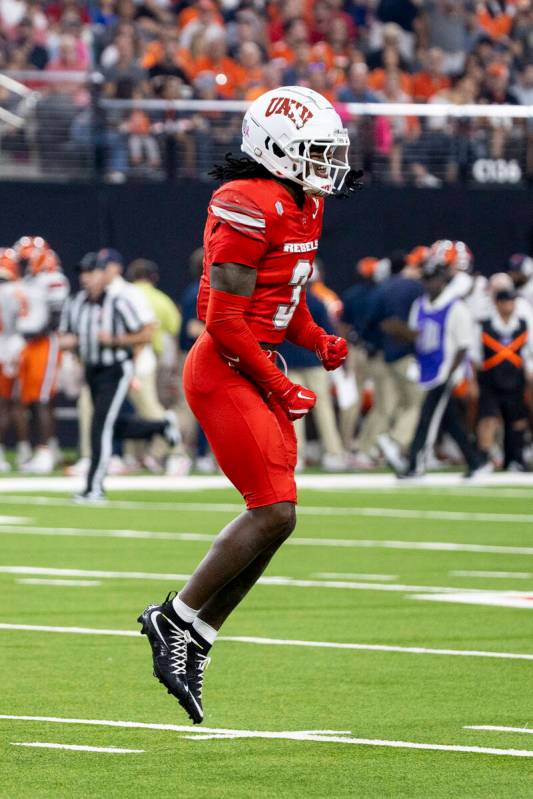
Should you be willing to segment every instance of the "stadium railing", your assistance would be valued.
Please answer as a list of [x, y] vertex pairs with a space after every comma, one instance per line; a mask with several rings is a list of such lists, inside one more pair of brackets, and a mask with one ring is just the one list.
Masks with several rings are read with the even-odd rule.
[[0, 75], [0, 179], [67, 180], [74, 178], [86, 179], [94, 175], [94, 133], [92, 129], [94, 115], [92, 109], [94, 92], [92, 76], [84, 72], [59, 71], [49, 72], [31, 71], [9, 71]]
[[[135, 180], [158, 181], [189, 177], [204, 179], [213, 163], [221, 160], [227, 152], [239, 153], [242, 115], [248, 103], [237, 101], [178, 100], [125, 100], [105, 99], [101, 96], [102, 76], [97, 73], [50, 73], [29, 72], [5, 74], [0, 81], [0, 178], [74, 179]], [[460, 183], [478, 186], [495, 185], [525, 187], [533, 178], [533, 106], [505, 105], [457, 105], [449, 103], [384, 103], [340, 103], [336, 106], [351, 136], [351, 160], [354, 167], [364, 168], [367, 183], [435, 188]]]

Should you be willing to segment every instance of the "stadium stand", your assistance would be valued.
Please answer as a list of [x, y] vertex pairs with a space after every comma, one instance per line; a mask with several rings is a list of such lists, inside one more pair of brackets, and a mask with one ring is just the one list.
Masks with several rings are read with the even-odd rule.
[[[528, 105], [533, 97], [533, 8], [530, 0], [393, 0], [336, 0], [273, 2], [174, 2], [162, 0], [75, 3], [71, 0], [53, 3], [4, 0], [0, 12], [0, 104], [3, 109], [0, 174], [86, 177], [96, 171], [115, 183], [130, 178], [156, 180], [175, 175], [204, 176], [213, 158], [233, 147], [238, 139], [241, 106], [216, 106], [216, 101], [247, 102], [275, 85], [302, 84], [318, 90], [336, 104], [357, 142], [353, 157], [376, 182], [433, 187], [474, 177], [480, 181], [518, 182], [530, 176], [533, 168], [531, 121], [464, 115], [424, 116], [426, 111], [401, 115], [393, 106], [400, 104], [467, 106]], [[350, 110], [349, 103], [380, 103], [384, 113]]]

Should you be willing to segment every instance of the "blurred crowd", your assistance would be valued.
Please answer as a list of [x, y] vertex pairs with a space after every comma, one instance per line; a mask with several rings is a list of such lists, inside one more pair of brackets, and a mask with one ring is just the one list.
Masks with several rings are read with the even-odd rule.
[[[522, 174], [533, 174], [530, 125], [518, 121], [456, 120], [440, 117], [425, 121], [415, 116], [353, 117], [343, 106], [352, 102], [527, 104], [533, 103], [533, 0], [323, 0], [195, 0], [186, 3], [169, 0], [55, 0], [1, 0], [0, 5], [0, 69], [15, 74], [29, 70], [37, 74], [23, 82], [42, 93], [37, 109], [38, 145], [45, 153], [55, 146], [49, 127], [57, 127], [56, 155], [89, 159], [91, 147], [99, 150], [107, 178], [118, 181], [132, 175], [156, 176], [164, 170], [202, 176], [219, 154], [235, 148], [239, 140], [240, 116], [213, 111], [203, 114], [134, 107], [124, 111], [114, 107], [96, 114], [89, 101], [91, 94], [107, 100], [254, 100], [260, 93], [284, 84], [301, 84], [317, 90], [337, 105], [356, 142], [353, 159], [378, 181], [434, 186], [464, 178], [478, 159], [517, 160]], [[63, 82], [62, 74], [99, 73], [98, 81]], [[20, 153], [23, 144], [20, 131], [12, 131], [4, 147]], [[3, 106], [16, 111], [16, 99], [4, 89]]]
[[[327, 284], [325, 265], [316, 259], [306, 301], [316, 321], [328, 331], [348, 338], [349, 356], [344, 367], [326, 374], [315, 354], [285, 342], [279, 350], [291, 380], [311, 388], [319, 399], [309, 419], [297, 421], [298, 470], [317, 465], [327, 472], [373, 470], [388, 465], [401, 477], [413, 477], [450, 464], [465, 464], [468, 476], [498, 468], [523, 472], [533, 467], [533, 258], [523, 254], [512, 255], [500, 272], [488, 278], [477, 272], [473, 254], [464, 242], [443, 240], [384, 258], [364, 257], [356, 263], [353, 283], [340, 297]], [[56, 252], [40, 237], [26, 236], [0, 252], [0, 471], [47, 474], [64, 464], [63, 445], [57, 434], [57, 408], [65, 410], [65, 399], [76, 406], [77, 457], [65, 466], [68, 474], [85, 475], [90, 465], [92, 404], [83, 366], [91, 352], [64, 351], [65, 311], [79, 295], [70, 287]], [[167, 424], [170, 415], [181, 431], [170, 444], [162, 435], [143, 442], [115, 439], [109, 472], [121, 475], [142, 470], [181, 476], [193, 469], [207, 474], [218, 469], [207, 442], [183, 399], [180, 376], [184, 359], [205, 326], [197, 319], [196, 300], [203, 260], [201, 248], [190, 256], [190, 282], [178, 299], [158, 289], [159, 271], [156, 263], [139, 257], [127, 265], [117, 250], [105, 248], [82, 258], [78, 270], [81, 288], [97, 270], [101, 296], [125, 297], [146, 335], [133, 352], [134, 374], [119, 417]], [[84, 333], [88, 348], [105, 346], [90, 326]]]

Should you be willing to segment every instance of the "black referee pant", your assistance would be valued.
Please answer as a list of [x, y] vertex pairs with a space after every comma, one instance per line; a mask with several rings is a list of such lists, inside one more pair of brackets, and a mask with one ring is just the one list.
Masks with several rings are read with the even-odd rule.
[[108, 366], [86, 366], [86, 379], [90, 390], [93, 406], [93, 413], [91, 429], [91, 462], [87, 479], [86, 493], [98, 495], [103, 492], [103, 483], [112, 453], [113, 440], [115, 437], [123, 439], [149, 439], [158, 434], [163, 436], [167, 421], [146, 421], [130, 416], [121, 416], [120, 412], [127, 395], [134, 368], [131, 359]]
[[429, 390], [426, 395], [421, 408], [418, 424], [410, 447], [408, 467], [410, 471], [425, 470], [426, 460], [432, 449], [442, 426], [457, 444], [471, 472], [485, 462], [484, 456], [470, 440], [463, 426], [459, 410], [451, 395], [453, 387], [447, 383]]

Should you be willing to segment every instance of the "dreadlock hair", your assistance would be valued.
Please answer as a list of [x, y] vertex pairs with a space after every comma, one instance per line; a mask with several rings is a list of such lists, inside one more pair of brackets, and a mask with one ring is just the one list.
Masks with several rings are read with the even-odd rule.
[[246, 157], [235, 158], [231, 153], [226, 153], [224, 159], [224, 163], [215, 165], [207, 174], [219, 182], [224, 182], [241, 179], [262, 178], [273, 178], [272, 174], [262, 165]]

